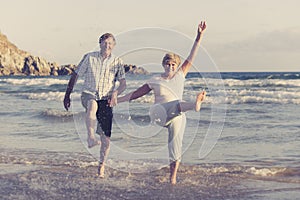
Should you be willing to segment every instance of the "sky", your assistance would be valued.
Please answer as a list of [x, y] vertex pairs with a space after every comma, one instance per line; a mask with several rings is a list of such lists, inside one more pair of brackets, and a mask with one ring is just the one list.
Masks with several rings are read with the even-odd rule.
[[[118, 37], [137, 33], [131, 30], [146, 30], [150, 27], [160, 28], [163, 34], [169, 31], [171, 35], [179, 34], [189, 39], [171, 39], [167, 42], [172, 43], [176, 46], [189, 46], [181, 48], [187, 53], [183, 57], [188, 55], [190, 48], [195, 37], [198, 23], [202, 20], [207, 21], [207, 28], [201, 44], [207, 55], [215, 63], [217, 70], [224, 72], [231, 71], [300, 71], [300, 0], [213, 0], [187, 0], [183, 1], [157, 0], [146, 1], [138, 0], [117, 0], [111, 1], [89, 0], [0, 0], [1, 9], [0, 16], [0, 31], [7, 36], [9, 40], [20, 48], [29, 52], [34, 55], [43, 57], [51, 62], [56, 62], [61, 65], [66, 64], [77, 64], [85, 53], [97, 49], [99, 36], [106, 32], [110, 32], [117, 36], [117, 46], [126, 48], [128, 44], [125, 39], [118, 41]], [[159, 34], [146, 34], [150, 32], [141, 31], [136, 34], [144, 34], [143, 40], [147, 41], [153, 39], [163, 43], [167, 39]], [[148, 50], [144, 54], [128, 60], [124, 56], [124, 62], [138, 63], [142, 65], [141, 60], [146, 59]], [[160, 70], [159, 65], [153, 65], [153, 71]], [[155, 58], [159, 64], [164, 52], [160, 52], [162, 56]], [[142, 48], [143, 42], [136, 41]], [[210, 70], [208, 65], [204, 70]]]

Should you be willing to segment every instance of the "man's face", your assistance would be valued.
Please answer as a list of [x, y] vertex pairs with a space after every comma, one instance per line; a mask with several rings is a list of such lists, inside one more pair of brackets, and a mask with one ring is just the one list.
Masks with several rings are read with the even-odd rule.
[[101, 52], [102, 54], [105, 53], [106, 55], [110, 55], [115, 45], [115, 42], [113, 38], [111, 37], [110, 37], [106, 39], [101, 42], [100, 45]]

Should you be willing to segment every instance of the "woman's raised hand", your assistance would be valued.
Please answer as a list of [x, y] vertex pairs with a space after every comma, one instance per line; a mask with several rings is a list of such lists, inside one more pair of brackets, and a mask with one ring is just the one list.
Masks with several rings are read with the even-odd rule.
[[206, 29], [206, 22], [205, 21], [201, 21], [199, 25], [198, 26], [198, 34], [204, 33], [204, 32]]

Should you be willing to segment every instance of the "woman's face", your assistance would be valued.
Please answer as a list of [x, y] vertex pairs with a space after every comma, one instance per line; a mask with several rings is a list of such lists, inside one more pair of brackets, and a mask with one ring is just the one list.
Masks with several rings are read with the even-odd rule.
[[164, 64], [163, 66], [166, 74], [170, 75], [176, 72], [178, 66], [177, 63], [171, 60], [167, 60]]

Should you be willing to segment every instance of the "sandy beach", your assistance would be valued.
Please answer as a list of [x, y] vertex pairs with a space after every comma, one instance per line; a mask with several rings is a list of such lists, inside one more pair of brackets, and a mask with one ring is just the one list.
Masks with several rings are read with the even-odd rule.
[[[103, 179], [96, 176], [97, 164], [91, 157], [89, 160], [88, 155], [77, 155], [77, 160], [70, 159], [62, 160], [55, 160], [55, 153], [48, 153], [39, 160], [32, 161], [31, 163], [23, 159], [22, 152], [15, 152], [18, 154], [7, 157], [2, 157], [1, 163], [1, 168], [7, 171], [0, 175], [2, 189], [0, 194], [3, 199], [222, 199], [233, 198], [240, 199], [248, 193], [242, 191], [239, 184], [240, 180], [234, 177], [234, 173], [220, 176], [218, 173], [204, 172], [201, 167], [182, 166], [179, 171], [179, 183], [175, 186], [171, 186], [168, 182], [168, 168], [163, 168], [160, 170], [148, 173], [129, 173], [107, 168], [106, 177]], [[91, 166], [81, 166], [85, 163]]]
[[[100, 178], [96, 176], [97, 162], [89, 154], [79, 153], [74, 154], [58, 152], [45, 152], [45, 154], [35, 155], [35, 151], [14, 151], [7, 155], [2, 151], [0, 160], [2, 172], [0, 176], [1, 188], [0, 196], [4, 199], [251, 199], [255, 199], [261, 195], [272, 194], [276, 191], [277, 186], [280, 193], [289, 193], [289, 195], [297, 195], [300, 188], [299, 181], [294, 180], [294, 187], [283, 188], [284, 184], [293, 182], [292, 179], [288, 181], [284, 176], [281, 177], [280, 172], [275, 176], [264, 176], [258, 177], [246, 172], [241, 166], [225, 165], [224, 164], [182, 165], [179, 170], [178, 184], [173, 186], [168, 183], [168, 167], [147, 173], [130, 173], [110, 168], [106, 168], [106, 178]], [[37, 159], [31, 160], [29, 156], [33, 156]]]

